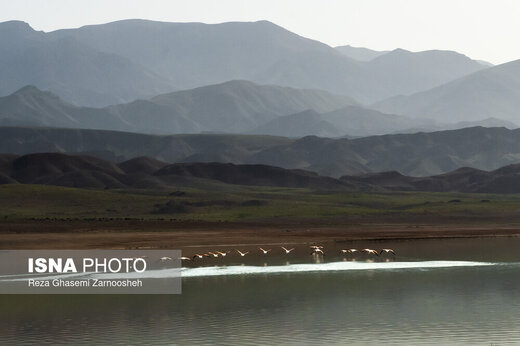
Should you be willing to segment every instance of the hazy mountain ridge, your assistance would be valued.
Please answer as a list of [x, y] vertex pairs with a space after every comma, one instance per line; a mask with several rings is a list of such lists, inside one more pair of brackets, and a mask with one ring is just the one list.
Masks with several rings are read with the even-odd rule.
[[150, 97], [166, 91], [171, 91], [176, 89], [169, 80], [125, 57], [107, 52], [96, 50], [89, 46], [71, 38], [65, 37], [53, 40], [48, 34], [35, 31], [23, 22], [12, 21], [0, 23], [0, 41], [2, 57], [0, 57], [0, 72], [2, 79], [0, 86], [0, 95], [7, 95], [27, 85], [35, 85], [42, 89], [51, 90], [70, 102], [81, 105], [92, 105], [97, 106], [131, 101], [137, 98]]
[[374, 108], [384, 112], [389, 112], [414, 117], [427, 117], [436, 119], [440, 121], [471, 121], [489, 118], [497, 118], [514, 122], [519, 122], [520, 96], [520, 59], [504, 64], [495, 66], [472, 74], [453, 81], [430, 90], [407, 96], [402, 96], [391, 98], [373, 105]]
[[390, 93], [394, 93], [394, 95], [407, 95], [439, 86], [456, 79], [460, 77], [466, 76], [478, 71], [485, 69], [486, 67], [480, 63], [471, 59], [464, 55], [453, 51], [431, 50], [419, 52], [412, 52], [402, 49], [396, 49], [385, 54], [379, 56], [367, 62], [364, 66], [367, 78], [373, 78], [379, 82], [373, 88], [387, 89], [385, 97], [382, 90], [379, 95], [383, 98], [390, 97]]
[[349, 97], [334, 95], [323, 91], [311, 90], [302, 90], [286, 87], [257, 85], [247, 81], [232, 81], [217, 85], [209, 86], [183, 91], [160, 95], [148, 100], [138, 100], [127, 104], [98, 108], [78, 107], [63, 101], [58, 97], [49, 92], [43, 92], [34, 87], [28, 86], [6, 97], [0, 97], [0, 124], [16, 126], [43, 126], [100, 129], [162, 134], [213, 132], [222, 132], [233, 133], [245, 132], [279, 116], [309, 109], [320, 111], [330, 111], [356, 102]]
[[338, 46], [334, 48], [346, 56], [355, 60], [362, 61], [366, 62], [372, 60], [377, 57], [388, 53], [388, 51], [378, 51], [362, 47], [356, 47], [349, 45], [342, 46]]
[[312, 135], [323, 137], [337, 137], [348, 134], [333, 126], [335, 125], [323, 117], [323, 115], [313, 110], [307, 110], [298, 113], [282, 116], [272, 120], [254, 129], [249, 133], [256, 134], [261, 134], [277, 136], [282, 136], [296, 138]]
[[520, 162], [520, 131], [501, 128], [487, 128], [477, 127], [457, 130], [410, 134], [376, 136], [353, 139], [332, 139], [313, 137], [306, 137], [284, 145], [264, 150], [248, 158], [248, 162], [252, 162], [311, 170], [324, 175], [339, 176], [344, 172], [351, 174], [397, 170], [404, 174], [415, 176], [425, 176], [444, 173], [466, 166], [491, 170], [508, 164]]
[[316, 172], [322, 175], [337, 177], [348, 175], [395, 170], [410, 176], [427, 176], [449, 172], [462, 167], [471, 167], [484, 170], [493, 170], [503, 166], [520, 163], [520, 129], [492, 128], [478, 127], [428, 133], [375, 136], [353, 139], [333, 139], [310, 136], [299, 139], [254, 135], [177, 135], [163, 136], [95, 130], [0, 127], [0, 152], [20, 155], [41, 152], [83, 153], [118, 162], [141, 156], [146, 156], [167, 162], [214, 162], [244, 164], [262, 164], [290, 169], [303, 169]]
[[481, 122], [466, 122], [458, 124], [444, 124], [428, 119], [414, 119], [402, 116], [387, 114], [357, 106], [353, 99], [321, 91], [296, 89], [284, 87], [258, 85], [244, 81], [232, 81], [226, 83], [156, 96], [149, 100], [138, 100], [131, 103], [99, 108], [78, 107], [65, 102], [51, 92], [43, 92], [35, 87], [28, 86], [7, 97], [0, 97], [0, 125], [9, 126], [40, 126], [112, 130], [159, 134], [200, 133], [206, 132], [221, 133], [247, 133], [294, 137], [313, 135], [324, 137], [356, 137], [394, 133], [406, 133], [450, 129], [480, 125], [487, 126], [504, 126], [510, 128], [517, 128], [515, 124], [491, 118]]
[[264, 124], [249, 133], [292, 137], [297, 138], [311, 135], [323, 137], [336, 137], [349, 136], [358, 137], [385, 134], [395, 132], [408, 132], [413, 128], [434, 128], [441, 125], [430, 120], [424, 119], [412, 119], [407, 117], [382, 113], [377, 111], [357, 106], [348, 106], [326, 113], [319, 113], [315, 111], [306, 111], [276, 118]]
[[[0, 60], [0, 71], [5, 72], [4, 87], [0, 89], [0, 95], [6, 95], [28, 84], [57, 93], [67, 101], [83, 105], [98, 106], [126, 102], [173, 90], [186, 89], [238, 79], [250, 80], [258, 83], [326, 90], [338, 94], [349, 95], [365, 103], [371, 103], [396, 95], [405, 94], [427, 89], [485, 67], [477, 62], [454, 52], [429, 52], [402, 54], [403, 58], [391, 59], [392, 51], [366, 63], [355, 61], [323, 43], [305, 38], [267, 21], [217, 24], [187, 23], [168, 23], [139, 20], [126, 20], [117, 22], [56, 31], [47, 33], [34, 31], [27, 24], [20, 22], [0, 22], [0, 43], [5, 43], [6, 54]], [[433, 59], [429, 56], [439, 54], [438, 58]]]

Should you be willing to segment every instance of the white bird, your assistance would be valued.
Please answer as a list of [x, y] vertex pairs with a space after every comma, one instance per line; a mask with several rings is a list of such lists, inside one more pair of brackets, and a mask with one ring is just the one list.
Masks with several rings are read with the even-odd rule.
[[282, 246], [281, 248], [287, 253], [285, 254], [289, 254], [292, 250], [293, 252], [294, 248], [288, 249]]
[[323, 249], [323, 246], [313, 245], [312, 245], [308, 247], [311, 247], [309, 248], [318, 249]]
[[160, 261], [169, 261], [173, 259], [170, 257], [164, 256], [166, 257], [162, 257], [161, 256]]
[[264, 253], [262, 254], [266, 254], [272, 250], [270, 249], [268, 249], [266, 250], [260, 247], [259, 249]]
[[241, 252], [240, 250], [236, 250], [243, 258], [247, 253], [248, 255], [249, 251], [245, 252]]
[[392, 253], [390, 254], [396, 255], [393, 249], [386, 248], [388, 249], [381, 249], [380, 254], [384, 253], [382, 252], [388, 253]]
[[365, 248], [367, 249], [363, 249], [362, 252], [366, 252], [368, 254], [374, 254], [378, 256], [379, 256], [379, 254], [376, 250]]
[[182, 260], [191, 260], [191, 258], [187, 257], [183, 257], [185, 256], [179, 258]]

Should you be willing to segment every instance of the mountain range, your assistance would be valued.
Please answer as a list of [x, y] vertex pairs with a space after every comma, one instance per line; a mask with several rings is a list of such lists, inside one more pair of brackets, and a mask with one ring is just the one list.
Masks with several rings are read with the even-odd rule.
[[[340, 184], [366, 184], [386, 188], [426, 189], [430, 191], [453, 189], [460, 183], [460, 191], [486, 191], [498, 178], [500, 182], [515, 178], [497, 169], [520, 162], [520, 117], [520, 60], [494, 66], [451, 51], [435, 50], [412, 52], [401, 49], [378, 51], [348, 46], [334, 47], [298, 35], [268, 21], [213, 24], [156, 22], [143, 20], [125, 20], [117, 22], [49, 32], [36, 31], [26, 23], [15, 21], [0, 23], [0, 76], [0, 146], [0, 152], [18, 155], [47, 152], [89, 155], [110, 162], [102, 165], [122, 174], [119, 163], [137, 157], [148, 157], [145, 161], [126, 163], [140, 173], [155, 174], [163, 165], [176, 163], [176, 176], [197, 174], [203, 178], [202, 171], [240, 176], [242, 168], [232, 165], [254, 165], [264, 173], [283, 176], [282, 171], [260, 168], [265, 166], [308, 171], [305, 176], [318, 174], [335, 178], [345, 177]], [[133, 186], [106, 172], [104, 176], [88, 177], [108, 182], [112, 177], [124, 186]], [[4, 175], [3, 180], [25, 181], [19, 175]], [[10, 160], [6, 155], [0, 165]], [[475, 178], [480, 184], [470, 185]]]
[[328, 177], [322, 177], [314, 173], [301, 170], [289, 170], [277, 167], [261, 165], [239, 165], [219, 163], [187, 163], [169, 164], [146, 157], [139, 157], [117, 164], [89, 156], [81, 155], [69, 155], [58, 153], [40, 153], [21, 156], [11, 155], [0, 155], [0, 184], [10, 184], [17, 183], [51, 185], [85, 188], [166, 188], [185, 184], [194, 183], [194, 179], [200, 179], [213, 180], [230, 184], [261, 186], [272, 186], [329, 189], [341, 189], [358, 188], [367, 184], [361, 183], [352, 184]]
[[148, 98], [161, 93], [187, 89], [239, 79], [261, 83], [309, 89], [318, 89], [353, 97], [361, 103], [373, 103], [393, 96], [423, 91], [486, 68], [484, 64], [457, 53], [448, 51], [430, 51], [414, 53], [399, 49], [381, 55], [369, 61], [354, 60], [338, 50], [322, 43], [302, 37], [270, 22], [234, 22], [218, 24], [156, 22], [143, 20], [126, 20], [111, 23], [47, 32], [35, 31], [26, 23], [15, 21], [0, 23], [0, 72], [2, 76], [0, 95], [7, 95], [27, 85], [54, 92], [68, 102], [81, 106], [99, 107], [132, 101], [139, 98]]
[[61, 100], [58, 96], [31, 86], [27, 86], [8, 96], [0, 98], [0, 126], [39, 126], [113, 130], [157, 134], [201, 133], [228, 133], [261, 134], [290, 137], [303, 137], [309, 135], [325, 137], [357, 137], [395, 133], [428, 132], [439, 130], [476, 126], [517, 128], [514, 123], [492, 118], [479, 121], [450, 124], [422, 118], [416, 118], [387, 114], [360, 106], [351, 97], [335, 95], [324, 91], [298, 89], [268, 85], [258, 85], [245, 81], [231, 81], [225, 83], [159, 95], [147, 100], [142, 100], [101, 108], [79, 107]]
[[313, 110], [309, 110], [276, 118], [255, 129], [250, 133], [292, 137], [302, 137], [312, 135], [323, 137], [340, 137], [344, 136], [357, 137], [386, 134], [396, 132], [408, 132], [412, 129], [423, 129], [428, 131], [442, 125], [430, 119], [413, 119], [408, 117], [381, 113], [377, 111], [353, 105], [350, 105], [333, 111], [324, 113], [319, 113]]
[[311, 136], [296, 139], [258, 135], [225, 135], [219, 134], [151, 135], [110, 131], [69, 129], [0, 127], [0, 153], [23, 154], [46, 152], [58, 152], [76, 154], [86, 154], [117, 162], [140, 156], [146, 156], [169, 163], [190, 162], [215, 162], [241, 164], [261, 164], [289, 169], [302, 169], [315, 172], [322, 175], [336, 177], [386, 171], [397, 171], [402, 174], [419, 177], [446, 173], [462, 167], [471, 167], [483, 170], [494, 170], [520, 161], [520, 129], [492, 128], [476, 127], [427, 133], [403, 134], [364, 137], [352, 139], [344, 138], [334, 139]]
[[286, 87], [257, 85], [247, 81], [232, 81], [221, 84], [160, 95], [148, 100], [139, 100], [129, 103], [101, 108], [79, 107], [64, 101], [50, 92], [44, 92], [33, 86], [25, 87], [8, 96], [0, 98], [0, 124], [19, 126], [40, 126], [103, 129], [162, 134], [216, 132], [238, 133], [248, 131], [279, 116], [311, 109], [321, 112], [326, 112], [349, 105], [357, 104], [354, 100], [346, 96], [340, 96], [317, 90], [303, 90]]
[[407, 96], [397, 96], [375, 104], [373, 108], [386, 112], [414, 117], [422, 117], [431, 118], [441, 121], [468, 121], [479, 120], [492, 117], [514, 122], [519, 122], [520, 96], [520, 59], [511, 62], [485, 69], [429, 90]]
[[513, 164], [491, 171], [487, 171], [466, 167], [460, 168], [454, 171], [444, 174], [426, 177], [411, 177], [403, 175], [395, 171], [367, 174], [356, 176], [346, 176], [340, 179], [353, 185], [356, 182], [377, 186], [385, 189], [401, 191], [453, 192], [480, 193], [520, 193], [520, 164]]
[[68, 101], [80, 105], [105, 105], [131, 101], [137, 98], [145, 98], [173, 90], [171, 81], [123, 56], [97, 50], [72, 38], [52, 38], [46, 33], [33, 30], [28, 24], [16, 21], [0, 23], [0, 74], [2, 78], [0, 85], [0, 95], [7, 95], [27, 85], [35, 85], [42, 89], [52, 91]]
[[139, 157], [117, 164], [89, 156], [81, 155], [69, 155], [57, 153], [41, 153], [21, 156], [11, 155], [0, 155], [0, 184], [14, 184], [18, 183], [52, 185], [82, 188], [133, 188], [162, 189], [201, 183], [200, 179], [230, 184], [256, 186], [270, 186], [321, 189], [322, 190], [373, 191], [395, 190], [402, 191], [457, 192], [482, 193], [520, 193], [520, 164], [510, 165], [493, 171], [486, 171], [465, 167], [445, 174], [419, 178], [406, 176], [394, 171], [353, 176], [344, 176], [339, 179], [321, 176], [305, 170], [291, 170], [265, 165], [237, 165], [229, 163], [182, 163], [170, 164], [146, 157]]

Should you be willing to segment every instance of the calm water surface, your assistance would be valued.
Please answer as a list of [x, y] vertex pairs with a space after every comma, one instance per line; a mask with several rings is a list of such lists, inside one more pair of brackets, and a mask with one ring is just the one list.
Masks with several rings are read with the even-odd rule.
[[[259, 345], [288, 344], [367, 344], [371, 343], [400, 344], [492, 345], [520, 344], [520, 239], [513, 238], [495, 239], [470, 239], [348, 243], [325, 246], [327, 254], [321, 261], [328, 263], [338, 262], [342, 270], [299, 272], [297, 264], [315, 263], [305, 246], [301, 246], [290, 256], [274, 253], [268, 257], [257, 255], [227, 258], [222, 262], [206, 262], [214, 271], [229, 270], [245, 264], [267, 268], [265, 274], [200, 276], [190, 268], [185, 272], [194, 276], [183, 278], [183, 295], [142, 296], [0, 296], [0, 344], [11, 345], [23, 344], [120, 345], [146, 344], [161, 345], [179, 344], [186, 345], [221, 344]], [[366, 247], [374, 248], [393, 247], [399, 254], [395, 257], [371, 259], [367, 257], [343, 258], [337, 254], [339, 247]], [[395, 268], [403, 263], [422, 262], [426, 265], [413, 268]], [[274, 266], [287, 266], [292, 270], [285, 272], [267, 272]], [[428, 265], [432, 261], [444, 261], [445, 267], [433, 268]], [[477, 262], [466, 266], [448, 266], [461, 261]], [[355, 264], [357, 270], [345, 270], [351, 263]]]

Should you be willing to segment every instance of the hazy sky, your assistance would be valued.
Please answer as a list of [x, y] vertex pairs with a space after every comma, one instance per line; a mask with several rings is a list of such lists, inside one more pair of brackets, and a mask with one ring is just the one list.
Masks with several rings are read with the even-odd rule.
[[215, 23], [229, 21], [251, 21], [267, 19], [305, 37], [316, 39], [333, 46], [347, 44], [381, 50], [393, 49], [398, 47], [414, 51], [433, 49], [456, 50], [473, 58], [487, 60], [495, 64], [520, 59], [520, 1], [516, 0], [183, 0], [22, 0], [0, 0], [0, 22], [14, 19], [26, 21], [37, 30], [50, 31], [61, 28], [69, 28], [130, 18], [140, 18], [164, 21]]

